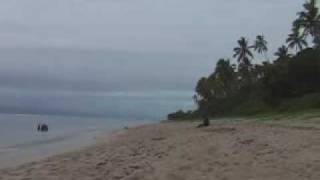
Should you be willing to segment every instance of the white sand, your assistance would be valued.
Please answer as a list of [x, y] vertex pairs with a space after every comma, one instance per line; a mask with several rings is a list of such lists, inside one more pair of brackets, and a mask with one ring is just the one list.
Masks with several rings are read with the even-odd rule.
[[164, 123], [153, 125], [148, 125], [130, 129], [125, 132], [102, 138], [102, 142], [94, 146], [81, 150], [52, 157], [44, 160], [23, 165], [18, 167], [0, 170], [0, 180], [14, 180], [18, 179], [29, 180], [114, 180], [118, 179], [127, 180], [255, 180], [320, 180], [320, 120], [311, 123], [296, 123], [288, 125], [288, 123], [259, 123], [249, 122], [233, 123], [229, 122], [221, 123], [214, 123], [210, 128], [197, 129], [195, 123], [188, 122], [176, 123]]

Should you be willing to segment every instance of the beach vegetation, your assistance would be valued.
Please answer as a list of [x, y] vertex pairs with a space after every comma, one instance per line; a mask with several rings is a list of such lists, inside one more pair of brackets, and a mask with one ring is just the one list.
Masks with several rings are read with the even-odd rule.
[[[303, 4], [302, 11], [297, 13], [297, 18], [292, 24], [292, 31], [288, 36], [285, 41], [274, 54], [272, 61], [267, 58], [261, 59], [255, 58], [256, 55], [265, 55], [269, 51], [268, 42], [264, 35], [257, 35], [255, 40], [251, 43], [249, 38], [242, 37], [237, 41], [236, 46], [233, 50], [233, 57], [236, 63], [232, 63], [232, 59], [218, 59], [214, 70], [209, 76], [200, 78], [195, 88], [195, 93], [197, 110], [185, 112], [181, 110], [177, 112], [169, 114], [167, 119], [187, 119], [201, 117], [204, 111], [210, 117], [233, 115], [252, 115], [261, 113], [276, 112], [286, 112], [320, 108], [320, 15], [316, 0], [309, 0]], [[309, 43], [314, 45], [309, 47]]]

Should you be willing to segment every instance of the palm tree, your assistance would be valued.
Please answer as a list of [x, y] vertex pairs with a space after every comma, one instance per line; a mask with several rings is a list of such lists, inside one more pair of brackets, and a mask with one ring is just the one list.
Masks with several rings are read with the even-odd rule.
[[[318, 31], [320, 20], [319, 10], [317, 6], [317, 0], [310, 0], [303, 5], [304, 9], [304, 11], [298, 12], [298, 19], [294, 21], [294, 27], [300, 30], [301, 28], [302, 30], [304, 35], [309, 35], [316, 39], [319, 37]], [[318, 40], [314, 40], [315, 43]]]
[[288, 48], [284, 45], [282, 45], [282, 46], [278, 48], [278, 50], [274, 55], [278, 57], [278, 60], [282, 59], [280, 60], [286, 59], [291, 57], [291, 55], [289, 53]]
[[250, 58], [253, 58], [253, 55], [248, 44], [248, 40], [246, 38], [242, 37], [238, 40], [238, 47], [234, 48], [234, 53], [233, 57], [236, 58], [236, 56], [239, 63], [240, 64], [242, 64], [248, 67], [251, 66]]
[[300, 33], [298, 29], [293, 29], [291, 34], [289, 34], [287, 39], [286, 42], [287, 44], [288, 42], [288, 47], [292, 49], [295, 49], [296, 51], [300, 50], [300, 51], [304, 49], [306, 47], [308, 47], [308, 44], [306, 40], [304, 35]]
[[319, 21], [316, 26], [315, 36], [313, 41], [315, 45], [316, 48], [320, 48], [320, 21]]
[[219, 61], [217, 62], [215, 70], [212, 76], [214, 76], [216, 83], [219, 84], [219, 87], [217, 91], [215, 90], [216, 95], [218, 95], [218, 97], [226, 97], [233, 93], [236, 88], [236, 78], [235, 67], [233, 64], [232, 65], [228, 59], [219, 59]]
[[266, 54], [265, 54], [268, 50], [267, 44], [269, 43], [265, 40], [265, 39], [263, 35], [258, 35], [256, 38], [254, 45], [252, 46], [256, 52], [258, 52], [260, 54], [264, 54], [266, 57]]

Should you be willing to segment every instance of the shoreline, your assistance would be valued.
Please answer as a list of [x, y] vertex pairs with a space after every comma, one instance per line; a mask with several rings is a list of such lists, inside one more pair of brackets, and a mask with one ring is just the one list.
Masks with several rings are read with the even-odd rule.
[[[108, 139], [116, 136], [125, 132], [126, 128], [133, 128], [138, 126], [142, 126], [140, 122], [136, 125], [132, 124], [129, 126], [120, 127], [113, 129], [107, 129], [102, 131], [95, 134], [90, 134], [86, 133], [82, 134], [78, 134], [81, 138], [78, 137], [77, 139], [73, 138], [67, 141], [57, 141], [50, 142], [51, 140], [47, 143], [44, 139], [40, 146], [40, 147], [15, 148], [15, 145], [6, 147], [4, 147], [3, 151], [0, 157], [0, 169], [4, 169], [17, 167], [25, 164], [42, 161], [48, 158], [78, 151], [84, 150], [91, 147], [96, 145]], [[148, 124], [146, 121], [143, 125]], [[63, 147], [57, 147], [61, 145]]]
[[149, 180], [153, 179], [166, 180], [176, 180], [185, 179], [189, 180], [202, 179], [264, 179], [268, 180], [287, 179], [298, 180], [305, 178], [315, 180], [320, 178], [320, 119], [313, 122], [295, 122], [290, 124], [286, 122], [255, 122], [251, 121], [231, 122], [214, 121], [210, 127], [201, 129], [195, 128], [198, 122], [162, 122], [154, 124], [141, 125], [127, 129], [122, 129], [97, 137], [97, 144], [74, 151], [56, 155], [37, 161], [10, 168], [0, 169], [0, 180], [9, 179], [81, 179], [100, 179]]
[[[45, 147], [39, 146], [41, 147], [23, 148], [14, 148], [8, 147], [8, 151], [4, 151], [1, 155], [0, 162], [0, 169], [10, 168], [19, 166], [25, 164], [41, 161], [46, 159], [57, 155], [61, 155], [65, 153], [76, 151], [92, 146], [98, 143], [96, 137], [90, 136], [91, 137], [88, 136], [84, 141], [80, 143], [73, 140], [71, 145], [69, 141], [65, 142], [54, 142], [52, 143], [48, 142], [48, 143], [44, 142]], [[57, 147], [58, 145], [64, 147]], [[53, 148], [49, 148], [52, 147], [53, 145]]]

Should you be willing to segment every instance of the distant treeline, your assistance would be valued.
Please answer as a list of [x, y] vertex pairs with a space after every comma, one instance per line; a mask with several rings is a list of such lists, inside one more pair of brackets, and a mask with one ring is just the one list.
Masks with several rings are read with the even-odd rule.
[[[241, 37], [238, 41], [238, 47], [234, 48], [234, 53], [233, 57], [237, 59], [237, 64], [233, 64], [227, 59], [220, 59], [217, 63], [214, 72], [207, 77], [201, 78], [196, 85], [194, 99], [198, 106], [198, 110], [185, 112], [179, 111], [168, 115], [168, 119], [176, 119], [195, 118], [201, 116], [204, 112], [208, 116], [220, 116], [232, 114], [254, 114], [277, 110], [284, 110], [295, 105], [287, 103], [294, 103], [302, 108], [320, 108], [320, 19], [319, 10], [317, 6], [317, 0], [310, 0], [303, 5], [303, 11], [297, 13], [297, 19], [293, 22], [292, 31], [287, 37], [286, 44], [279, 47], [278, 51], [274, 53], [275, 59], [272, 61], [268, 59], [268, 43], [263, 35], [258, 35], [252, 45], [246, 37]], [[251, 64], [254, 57], [254, 53], [263, 55], [265, 57], [263, 62], [259, 64]], [[298, 111], [299, 108], [292, 108]]]

